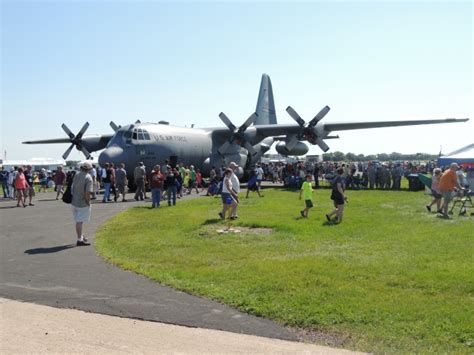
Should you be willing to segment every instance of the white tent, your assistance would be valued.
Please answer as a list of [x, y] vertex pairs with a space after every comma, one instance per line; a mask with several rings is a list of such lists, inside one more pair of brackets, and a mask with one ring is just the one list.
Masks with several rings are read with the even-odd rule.
[[465, 166], [474, 167], [474, 144], [471, 144], [450, 153], [444, 156], [441, 156], [438, 160], [438, 166], [447, 166], [454, 162], [460, 165]]

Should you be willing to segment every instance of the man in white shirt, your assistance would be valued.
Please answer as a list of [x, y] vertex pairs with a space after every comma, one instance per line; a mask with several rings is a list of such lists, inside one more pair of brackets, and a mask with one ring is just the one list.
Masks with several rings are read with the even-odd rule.
[[[235, 172], [238, 168], [238, 165], [234, 162], [229, 163], [229, 167], [232, 171], [233, 172], [231, 177], [232, 187], [237, 197], [240, 191], [240, 183], [239, 179], [235, 173]], [[236, 219], [238, 218], [237, 211], [238, 204], [232, 209], [231, 214], [231, 219]]]
[[257, 185], [258, 191], [260, 191], [261, 185], [261, 183], [263, 179], [264, 171], [261, 166], [262, 165], [258, 164], [256, 166], [255, 173], [257, 177]]

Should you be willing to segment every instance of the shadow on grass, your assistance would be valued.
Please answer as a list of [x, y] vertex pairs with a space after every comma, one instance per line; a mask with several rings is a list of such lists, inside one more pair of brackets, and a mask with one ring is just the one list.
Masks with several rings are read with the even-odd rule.
[[216, 224], [222, 221], [222, 219], [218, 218], [212, 218], [214, 219], [209, 219], [205, 220], [202, 224], [203, 226], [206, 225], [211, 225]]
[[24, 251], [25, 254], [33, 255], [40, 254], [47, 254], [54, 253], [72, 248], [73, 248], [77, 245], [74, 244], [70, 244], [66, 245], [52, 247], [40, 248], [29, 249]]
[[333, 226], [337, 226], [339, 223], [336, 221], [334, 220], [330, 220], [332, 221], [327, 221], [323, 222], [323, 224], [321, 225], [329, 227]]

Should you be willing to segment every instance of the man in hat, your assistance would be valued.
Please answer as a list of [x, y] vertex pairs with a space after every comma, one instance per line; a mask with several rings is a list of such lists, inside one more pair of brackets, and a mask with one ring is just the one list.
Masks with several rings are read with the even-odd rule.
[[90, 222], [91, 210], [91, 197], [93, 190], [93, 180], [90, 174], [93, 166], [88, 162], [84, 162], [80, 167], [80, 171], [74, 175], [72, 186], [72, 202], [73, 214], [76, 225], [77, 242], [76, 243], [77, 246], [86, 246], [90, 244], [83, 234], [83, 222]]
[[462, 189], [458, 181], [456, 173], [459, 168], [458, 163], [452, 162], [450, 168], [445, 171], [442, 175], [440, 179], [438, 187], [441, 194], [443, 198], [443, 204], [441, 208], [441, 214], [446, 218], [448, 218], [448, 208], [450, 203], [454, 196], [454, 190], [457, 188]]

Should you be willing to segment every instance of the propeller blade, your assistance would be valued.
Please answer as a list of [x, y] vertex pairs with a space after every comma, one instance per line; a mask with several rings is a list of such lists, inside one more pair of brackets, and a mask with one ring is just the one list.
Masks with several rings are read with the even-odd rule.
[[222, 111], [219, 115], [220, 118], [227, 127], [233, 132], [236, 130], [236, 127], [230, 120]]
[[81, 139], [83, 135], [89, 126], [89, 124], [90, 123], [86, 122], [81, 129], [77, 135], [76, 134], [76, 139]]
[[325, 106], [313, 119], [309, 122], [308, 127], [313, 127], [327, 114], [330, 110], [329, 106]]
[[291, 106], [288, 106], [286, 110], [291, 117], [301, 126], [304, 126], [305, 122]]
[[321, 139], [318, 137], [316, 137], [315, 140], [316, 144], [325, 152], [327, 152], [329, 150], [329, 146]]
[[71, 144], [70, 146], [65, 152], [62, 157], [63, 157], [63, 158], [65, 161], [74, 147], [74, 144]]
[[86, 159], [90, 159], [91, 158], [91, 154], [90, 153], [86, 148], [82, 146], [81, 149], [80, 149], [86, 158]]
[[115, 132], [117, 132], [121, 127], [120, 125], [118, 126], [112, 121], [111, 120], [109, 124], [110, 126], [114, 131]]
[[257, 150], [248, 142], [245, 142], [244, 146], [247, 150], [251, 156], [255, 156], [257, 154]]
[[73, 139], [75, 136], [64, 123], [63, 123], [61, 127], [62, 127], [65, 132], [69, 137], [71, 139]]
[[253, 113], [239, 128], [239, 132], [244, 132], [249, 126], [253, 124], [258, 116], [256, 113]]
[[222, 155], [227, 154], [225, 153], [229, 150], [228, 149], [232, 144], [231, 142], [227, 141], [225, 143], [218, 148], [218, 152]]
[[294, 136], [287, 142], [286, 142], [285, 146], [288, 151], [290, 151], [297, 145], [299, 141], [296, 136]]

